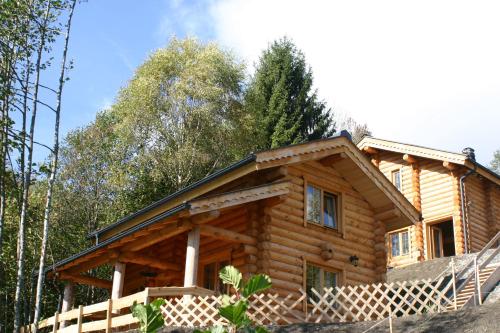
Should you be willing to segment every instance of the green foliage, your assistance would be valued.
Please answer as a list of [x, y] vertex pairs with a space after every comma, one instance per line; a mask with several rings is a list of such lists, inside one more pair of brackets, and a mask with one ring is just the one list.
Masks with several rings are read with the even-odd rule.
[[252, 332], [263, 333], [268, 331], [262, 327], [255, 327], [246, 312], [249, 306], [249, 298], [253, 295], [264, 291], [272, 286], [271, 279], [266, 275], [261, 274], [250, 277], [246, 283], [243, 282], [242, 275], [236, 267], [232, 266], [225, 266], [219, 273], [220, 279], [226, 284], [230, 285], [235, 292], [234, 302], [230, 295], [222, 295], [222, 305], [219, 309], [219, 315], [228, 320], [229, 324], [227, 328], [220, 326], [216, 326], [204, 331], [195, 330], [195, 333], [233, 333], [239, 330], [243, 332], [254, 333]]
[[329, 110], [324, 102], [318, 100], [317, 92], [312, 90], [313, 84], [312, 70], [307, 66], [303, 53], [299, 51], [291, 41], [285, 38], [273, 43], [262, 55], [254, 76], [246, 93], [245, 100], [246, 109], [255, 116], [255, 128], [259, 129], [255, 135], [258, 140], [258, 148], [263, 149], [278, 147], [331, 136], [334, 131], [334, 124]]
[[231, 286], [238, 292], [241, 287], [242, 280], [242, 276], [241, 272], [233, 266], [226, 266], [219, 271], [219, 276], [222, 282]]
[[250, 117], [243, 109], [242, 94], [244, 67], [230, 54], [222, 50], [215, 44], [203, 44], [193, 39], [178, 40], [173, 38], [168, 46], [153, 53], [146, 62], [137, 69], [134, 76], [120, 92], [115, 102], [109, 109], [99, 113], [95, 121], [84, 128], [73, 131], [68, 137], [62, 153], [62, 177], [65, 186], [86, 204], [82, 205], [84, 212], [76, 216], [85, 226], [92, 220], [92, 230], [108, 224], [200, 179], [213, 172], [241, 158], [251, 150]]
[[143, 333], [153, 333], [157, 332], [160, 328], [164, 326], [164, 321], [161, 310], [161, 306], [165, 304], [165, 300], [160, 298], [146, 305], [134, 303], [131, 308], [132, 315], [139, 320], [140, 324], [140, 331]]

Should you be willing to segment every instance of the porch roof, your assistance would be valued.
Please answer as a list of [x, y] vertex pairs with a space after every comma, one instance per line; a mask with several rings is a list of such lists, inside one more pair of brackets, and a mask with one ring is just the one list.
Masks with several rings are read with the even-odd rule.
[[[78, 272], [63, 273], [64, 277], [71, 278], [72, 274], [76, 274], [118, 259], [129, 260], [136, 260], [131, 257], [131, 253], [141, 250], [166, 239], [176, 236], [189, 230], [195, 225], [203, 224], [217, 218], [226, 210], [237, 209], [237, 207], [251, 202], [285, 196], [289, 193], [289, 181], [281, 181], [275, 183], [267, 184], [200, 198], [186, 202], [103, 241], [83, 251], [65, 259], [47, 268], [45, 272], [60, 272], [73, 269], [78, 267]], [[225, 236], [232, 237], [243, 243], [253, 243], [249, 236], [227, 231]], [[166, 265], [161, 263], [153, 263], [153, 259], [141, 255], [143, 262], [150, 265]], [[207, 226], [202, 229], [202, 233], [208, 234], [213, 233], [216, 228]], [[105, 282], [93, 281], [96, 285], [100, 284], [104, 286]], [[175, 267], [158, 267], [165, 269], [175, 269]]]

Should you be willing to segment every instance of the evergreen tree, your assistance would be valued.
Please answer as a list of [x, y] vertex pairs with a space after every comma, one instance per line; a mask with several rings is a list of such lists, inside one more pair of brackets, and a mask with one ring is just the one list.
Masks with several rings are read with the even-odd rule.
[[306, 63], [304, 55], [289, 39], [283, 38], [273, 43], [262, 55], [254, 76], [248, 88], [245, 98], [246, 107], [255, 117], [256, 138], [258, 141], [256, 145], [258, 149], [264, 149], [299, 143], [330, 136], [334, 131], [334, 124], [330, 112], [325, 103], [318, 100], [317, 93], [313, 88], [313, 77], [311, 69]]

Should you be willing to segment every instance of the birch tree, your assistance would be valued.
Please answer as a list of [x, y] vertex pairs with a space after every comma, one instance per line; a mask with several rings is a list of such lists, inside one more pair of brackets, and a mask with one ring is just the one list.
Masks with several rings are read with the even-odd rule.
[[45, 275], [45, 265], [47, 244], [49, 235], [50, 219], [54, 185], [58, 167], [59, 147], [59, 133], [62, 95], [64, 84], [66, 80], [65, 76], [67, 55], [72, 18], [76, 4], [76, 0], [73, 0], [70, 5], [67, 23], [66, 24], [66, 30], [59, 81], [59, 84], [57, 92], [57, 99], [55, 113], [54, 138], [52, 153], [52, 157], [49, 177], [47, 191], [43, 222], [43, 233], [40, 254], [40, 263], [38, 269], [38, 276], [36, 290], [35, 308], [33, 321], [35, 325], [34, 332], [38, 332], [38, 323], [40, 319], [44, 279]]
[[24, 174], [22, 202], [19, 222], [18, 241], [17, 276], [17, 280], [15, 292], [14, 307], [14, 330], [16, 333], [20, 331], [22, 306], [22, 292], [24, 285], [25, 248], [25, 230], [27, 217], [29, 194], [29, 190], [31, 183], [33, 157], [34, 139], [37, 111], [39, 102], [38, 97], [40, 82], [40, 76], [42, 68], [42, 58], [46, 43], [47, 32], [52, 4], [50, 0], [46, 2], [42, 21], [39, 26], [39, 40], [36, 54], [35, 69], [35, 79], [33, 91], [30, 127], [28, 139], [26, 169]]

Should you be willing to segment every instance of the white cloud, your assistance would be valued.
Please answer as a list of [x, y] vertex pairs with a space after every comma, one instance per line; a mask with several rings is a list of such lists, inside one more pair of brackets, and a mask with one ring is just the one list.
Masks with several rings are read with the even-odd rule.
[[222, 44], [233, 49], [252, 64], [257, 60], [260, 53], [270, 42], [285, 35], [292, 38], [305, 55], [314, 72], [316, 85], [321, 96], [337, 111], [346, 112], [359, 121], [368, 123], [375, 136], [456, 151], [468, 146], [475, 148], [478, 159], [485, 164], [490, 160], [494, 150], [500, 148], [500, 136], [498, 132], [500, 121], [500, 46], [497, 39], [500, 28], [500, 2], [490, 1], [273, 1], [218, 0], [210, 4], [217, 37]]

